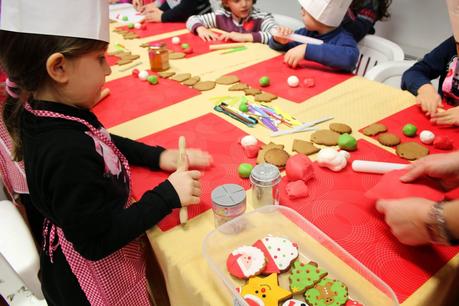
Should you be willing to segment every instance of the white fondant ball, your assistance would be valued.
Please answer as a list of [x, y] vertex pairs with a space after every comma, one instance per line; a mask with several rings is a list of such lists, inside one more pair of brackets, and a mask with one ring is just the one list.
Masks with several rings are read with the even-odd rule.
[[428, 130], [422, 130], [420, 134], [420, 140], [425, 144], [432, 144], [435, 138], [435, 137], [434, 133]]
[[139, 72], [138, 77], [140, 80], [144, 81], [148, 78], [149, 74], [148, 71], [144, 70], [143, 70]]
[[177, 37], [173, 37], [172, 39], [172, 43], [175, 44], [179, 44], [180, 42], [180, 38], [176, 36]]
[[256, 138], [254, 136], [250, 135], [245, 135], [247, 136], [242, 137], [240, 141], [241, 145], [244, 147], [252, 145], [256, 145], [258, 142]]
[[299, 78], [297, 76], [293, 75], [288, 77], [287, 82], [290, 87], [297, 87], [299, 84]]
[[134, 25], [135, 29], [141, 29], [142, 26], [141, 23], [135, 23]]

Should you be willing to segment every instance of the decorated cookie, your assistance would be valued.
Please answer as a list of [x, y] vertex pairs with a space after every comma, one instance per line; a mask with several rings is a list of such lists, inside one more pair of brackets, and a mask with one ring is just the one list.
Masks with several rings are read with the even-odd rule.
[[264, 156], [266, 152], [274, 148], [281, 149], [285, 148], [284, 147], [284, 145], [281, 145], [270, 142], [269, 144], [263, 145], [262, 144], [261, 150], [259, 150], [257, 158], [257, 164], [265, 163], [265, 159]]
[[292, 296], [292, 293], [288, 290], [286, 290], [279, 286], [278, 281], [278, 277], [276, 273], [272, 273], [272, 274], [266, 277], [262, 277], [256, 276], [249, 279], [246, 285], [242, 286], [240, 294], [248, 303], [249, 305], [264, 306], [278, 306], [280, 302], [284, 301]]
[[296, 139], [294, 139], [293, 144], [292, 151], [299, 153], [305, 154], [306, 155], [310, 155], [316, 153], [321, 149], [317, 147], [312, 143], [307, 141]]
[[255, 247], [251, 246], [242, 246], [232, 251], [228, 257], [226, 263], [228, 272], [235, 277], [243, 279], [260, 274], [263, 269], [265, 268], [266, 264], [265, 256], [261, 250]]
[[376, 124], [372, 124], [363, 129], [363, 134], [367, 136], [373, 136], [383, 132], [385, 132], [387, 131], [387, 127], [384, 125], [380, 123], [374, 123]]
[[297, 258], [299, 254], [297, 245], [293, 243], [289, 240], [282, 237], [267, 236], [262, 239], [255, 242], [254, 246], [260, 249], [264, 254], [267, 262], [265, 267], [262, 272], [264, 274], [269, 274], [274, 272], [279, 273], [286, 270], [290, 267], [291, 262]]
[[290, 299], [286, 301], [281, 305], [284, 306], [309, 306], [306, 302], [293, 299]]
[[324, 278], [312, 288], [307, 290], [305, 294], [306, 301], [312, 306], [340, 306], [345, 305], [348, 299], [348, 290], [346, 286], [342, 282], [328, 278]]
[[284, 150], [282, 149], [274, 148], [265, 152], [264, 158], [265, 162], [269, 163], [281, 168], [285, 167], [286, 163], [289, 158], [289, 154]]
[[182, 82], [188, 80], [191, 76], [191, 74], [189, 73], [180, 73], [182, 74], [177, 74], [169, 78], [172, 80], [179, 81], [177, 82]]
[[427, 155], [428, 155], [429, 151], [427, 148], [415, 142], [404, 142], [406, 143], [399, 144], [396, 148], [396, 153], [401, 157], [408, 160], [415, 160]]
[[180, 59], [184, 58], [186, 54], [182, 52], [170, 52], [169, 55], [169, 59], [173, 60], [176, 59]]
[[244, 91], [244, 90], [249, 88], [247, 84], [243, 83], [235, 83], [237, 84], [233, 84], [231, 87], [230, 86], [228, 90], [231, 91]]
[[217, 85], [218, 84], [225, 85], [230, 85], [236, 83], [240, 81], [239, 77], [235, 75], [228, 75], [220, 77], [216, 80]]
[[352, 133], [352, 128], [346, 124], [342, 123], [332, 123], [330, 124], [329, 125], [329, 129], [340, 134], [348, 133], [346, 134], [348, 134]]
[[256, 88], [246, 88], [248, 89], [244, 89], [245, 94], [247, 95], [251, 95], [255, 96], [256, 95], [261, 94], [261, 90], [260, 90]]
[[397, 135], [390, 133], [383, 133], [378, 136], [378, 141], [382, 144], [386, 146], [394, 146], [400, 144], [400, 139]]
[[330, 130], [319, 130], [314, 132], [311, 136], [311, 141], [317, 144], [319, 144], [329, 146], [334, 146], [338, 144], [338, 141], [340, 134]]
[[198, 76], [194, 76], [184, 81], [182, 84], [188, 86], [192, 86], [199, 82], [200, 81], [200, 77]]
[[311, 288], [315, 285], [323, 278], [329, 274], [324, 270], [319, 268], [317, 263], [311, 261], [307, 264], [302, 263], [297, 259], [293, 264], [291, 268], [289, 278], [290, 284], [290, 288], [294, 294], [298, 293], [302, 293]]
[[173, 72], [174, 71], [161, 71], [163, 72], [158, 72], [158, 76], [161, 78], [169, 78], [177, 73]]
[[201, 91], [205, 91], [210, 90], [214, 88], [215, 88], [216, 83], [213, 81], [202, 81], [204, 82], [199, 82], [194, 85], [193, 84], [193, 88], [198, 90]]
[[254, 96], [255, 100], [255, 101], [262, 102], [271, 102], [273, 100], [277, 99], [277, 96], [270, 93], [264, 92], [259, 94], [258, 94]]

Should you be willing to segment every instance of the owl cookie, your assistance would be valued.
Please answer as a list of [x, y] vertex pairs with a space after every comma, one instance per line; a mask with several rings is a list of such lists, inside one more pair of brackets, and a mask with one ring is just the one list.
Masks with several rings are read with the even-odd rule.
[[266, 266], [262, 272], [264, 274], [276, 273], [280, 273], [288, 269], [293, 261], [298, 257], [298, 246], [286, 238], [280, 237], [267, 236], [262, 239], [255, 242], [254, 246], [260, 249], [264, 254], [267, 262]]
[[232, 251], [228, 257], [226, 263], [228, 272], [232, 275], [240, 279], [244, 279], [260, 274], [266, 265], [265, 257], [262, 251], [256, 247], [250, 246], [242, 246]]

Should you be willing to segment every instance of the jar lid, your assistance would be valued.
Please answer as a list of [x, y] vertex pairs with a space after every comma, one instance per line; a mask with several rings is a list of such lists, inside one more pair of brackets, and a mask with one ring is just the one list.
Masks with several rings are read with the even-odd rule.
[[255, 185], [264, 186], [271, 186], [275, 185], [280, 182], [281, 178], [279, 168], [271, 164], [267, 163], [263, 163], [256, 166], [252, 169], [250, 177], [250, 181]]
[[152, 49], [159, 49], [164, 48], [166, 47], [165, 43], [161, 42], [159, 43], [154, 43], [149, 46], [151, 50]]
[[240, 204], [244, 202], [246, 197], [246, 193], [243, 187], [239, 185], [235, 184], [225, 184], [220, 186], [219, 186], [214, 189], [211, 194], [212, 203], [219, 206], [226, 207], [232, 207]]

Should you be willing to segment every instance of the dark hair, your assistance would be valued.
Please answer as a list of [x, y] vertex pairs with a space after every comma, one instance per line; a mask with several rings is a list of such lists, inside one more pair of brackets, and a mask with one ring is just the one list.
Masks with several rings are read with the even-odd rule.
[[0, 69], [6, 73], [11, 81], [17, 83], [17, 88], [11, 90], [18, 94], [20, 98], [16, 99], [7, 94], [3, 107], [2, 118], [13, 141], [14, 147], [13, 157], [17, 160], [22, 160], [22, 151], [20, 127], [20, 119], [24, 102], [28, 100], [33, 92], [43, 87], [50, 79], [46, 67], [47, 58], [54, 53], [62, 53], [65, 57], [74, 58], [88, 53], [106, 48], [107, 43], [97, 40], [59, 36], [22, 33], [0, 30]]
[[[227, 1], [232, 1], [230, 0], [221, 0], [221, 4], [222, 8], [223, 8], [228, 11], [230, 10], [229, 7], [225, 6], [224, 2]], [[257, 0], [253, 0], [252, 3], [252, 5], [255, 5]]]
[[[377, 20], [383, 20], [389, 18], [390, 16], [388, 9], [392, 2], [392, 0], [383, 0], [379, 1], [372, 1], [373, 3], [376, 2], [377, 6], [374, 8], [376, 12], [377, 16], [376, 17]], [[362, 0], [353, 0], [350, 7], [353, 11], [360, 9], [364, 1]]]

